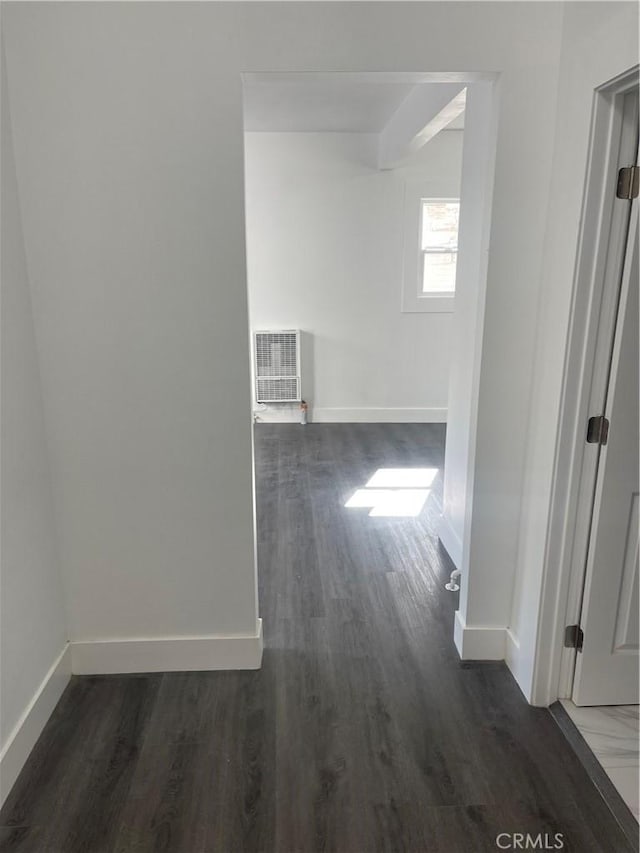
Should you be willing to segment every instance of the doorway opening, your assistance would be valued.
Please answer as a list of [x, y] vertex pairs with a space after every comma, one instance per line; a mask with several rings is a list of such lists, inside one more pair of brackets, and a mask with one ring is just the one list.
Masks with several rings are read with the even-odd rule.
[[[479, 371], [496, 124], [493, 76], [468, 74], [244, 74], [246, 233], [257, 482], [259, 580], [262, 591], [281, 536], [304, 536], [308, 543], [306, 568], [287, 550], [293, 564], [272, 612], [290, 614], [296, 594], [301, 610], [324, 611], [323, 596], [347, 599], [348, 569], [376, 540], [391, 573], [396, 560], [391, 542], [402, 532], [415, 565], [433, 563], [431, 583], [445, 584], [453, 570], [462, 571], [461, 588], [465, 591], [466, 532], [469, 528], [475, 421], [479, 389]], [[314, 574], [314, 561], [332, 560], [343, 533], [341, 568], [324, 579]], [[260, 600], [268, 632], [269, 609], [264, 592]]]

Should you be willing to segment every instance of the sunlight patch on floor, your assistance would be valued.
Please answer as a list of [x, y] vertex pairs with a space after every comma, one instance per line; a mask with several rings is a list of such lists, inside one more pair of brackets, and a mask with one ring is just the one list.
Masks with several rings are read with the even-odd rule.
[[345, 503], [345, 508], [370, 508], [369, 517], [417, 517], [422, 511], [430, 492], [430, 487], [438, 472], [438, 468], [381, 468], [376, 471], [363, 488], [357, 489]]
[[430, 488], [438, 472], [438, 468], [379, 468], [366, 484], [366, 488]]

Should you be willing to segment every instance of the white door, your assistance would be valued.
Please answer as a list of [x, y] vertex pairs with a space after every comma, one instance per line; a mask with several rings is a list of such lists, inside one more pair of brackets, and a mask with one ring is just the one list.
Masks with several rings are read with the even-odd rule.
[[609, 425], [607, 440], [600, 447], [581, 620], [583, 647], [577, 656], [572, 700], [579, 705], [637, 704], [639, 700], [639, 463], [640, 432], [639, 427], [639, 329], [638, 202], [636, 198], [632, 208], [621, 285], [605, 410]]

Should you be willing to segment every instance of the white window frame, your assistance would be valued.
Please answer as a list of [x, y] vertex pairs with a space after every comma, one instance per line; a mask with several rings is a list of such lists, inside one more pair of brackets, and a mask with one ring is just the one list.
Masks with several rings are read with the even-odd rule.
[[405, 188], [404, 255], [402, 293], [402, 313], [449, 313], [455, 310], [455, 293], [422, 293], [423, 273], [423, 253], [421, 243], [422, 213], [424, 201], [459, 201], [459, 197], [433, 192], [435, 188], [422, 183], [407, 184]]
[[456, 203], [459, 211], [460, 201], [458, 198], [424, 198], [421, 200], [420, 213], [420, 245], [421, 255], [419, 285], [421, 295], [431, 295], [444, 296], [455, 295], [455, 287], [456, 283], [454, 277], [454, 286], [452, 291], [447, 291], [434, 289], [431, 291], [424, 291], [425, 265], [426, 259], [429, 254], [438, 255], [455, 255], [456, 267], [458, 250], [457, 235], [455, 248], [447, 247], [436, 247], [425, 249], [422, 243], [422, 233], [424, 229], [425, 208], [427, 205], [443, 203], [452, 205]]

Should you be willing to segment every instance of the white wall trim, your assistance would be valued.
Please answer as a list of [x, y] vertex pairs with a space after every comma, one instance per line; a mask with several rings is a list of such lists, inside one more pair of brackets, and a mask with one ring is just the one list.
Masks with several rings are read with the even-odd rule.
[[13, 730], [0, 754], [0, 806], [4, 802], [69, 681], [71, 674], [71, 656], [69, 644], [66, 644], [50, 668]]
[[331, 422], [384, 423], [436, 423], [447, 422], [447, 408], [313, 408], [311, 415], [311, 420], [316, 423]]
[[462, 543], [445, 513], [443, 513], [440, 518], [437, 534], [440, 541], [457, 569], [461, 569], [463, 552]]
[[260, 669], [263, 647], [262, 620], [258, 619], [256, 635], [237, 635], [190, 637], [118, 639], [75, 642], [71, 643], [72, 669], [74, 674], [100, 674], [150, 672], [230, 670]]
[[487, 626], [467, 626], [460, 611], [455, 611], [454, 642], [460, 656], [461, 660], [505, 660], [506, 632], [505, 627]]
[[[456, 309], [450, 331], [453, 356], [450, 367], [448, 403], [450, 416], [445, 453], [443, 494], [443, 509], [463, 545], [462, 550], [459, 605], [462, 622], [458, 627], [459, 649], [463, 649], [463, 626], [467, 619], [480, 625], [491, 624], [495, 619], [504, 625], [507, 621], [506, 613], [496, 613], [504, 603], [505, 595], [483, 594], [484, 590], [495, 590], [495, 560], [474, 557], [477, 547], [482, 551], [482, 533], [478, 544], [475, 497], [479, 487], [476, 476], [479, 471], [477, 447], [480, 436], [479, 418], [481, 393], [481, 371], [484, 355], [485, 307], [497, 148], [499, 101], [499, 83], [482, 83], [468, 87], [461, 185], [461, 213], [459, 229], [459, 253], [456, 286]], [[484, 652], [464, 650], [463, 658], [485, 658]], [[472, 574], [477, 580], [470, 589]], [[489, 657], [503, 657], [494, 651]], [[481, 521], [478, 528], [486, 534]]]

